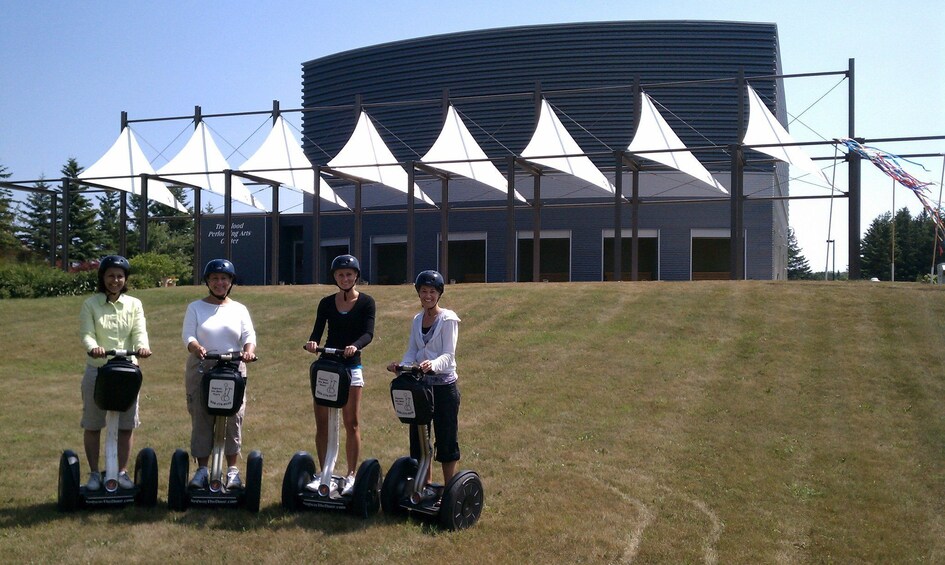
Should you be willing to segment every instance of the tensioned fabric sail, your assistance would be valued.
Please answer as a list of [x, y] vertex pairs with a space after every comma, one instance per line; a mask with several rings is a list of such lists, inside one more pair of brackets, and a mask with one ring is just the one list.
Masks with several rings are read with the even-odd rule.
[[694, 156], [671, 128], [656, 108], [652, 100], [646, 93], [641, 91], [641, 113], [640, 120], [633, 138], [627, 150], [632, 153], [655, 150], [668, 150], [662, 151], [640, 153], [639, 156], [662, 164], [678, 170], [727, 194], [728, 192]]
[[[788, 144], [796, 142], [772, 113], [768, 109], [757, 93], [750, 85], [746, 85], [749, 99], [749, 122], [742, 143], [746, 146], [768, 144]], [[751, 149], [771, 156], [816, 176], [820, 180], [825, 181], [828, 186], [832, 185], [824, 173], [800, 147], [795, 145], [773, 147], [751, 147]]]
[[[275, 181], [288, 188], [314, 195], [314, 174], [312, 165], [295, 139], [282, 116], [278, 116], [272, 128], [261, 146], [240, 166], [238, 170]], [[323, 178], [319, 177], [319, 197], [340, 207], [351, 208], [337, 195]], [[284, 169], [282, 170], [266, 170], [268, 169]]]
[[584, 153], [560, 121], [546, 100], [542, 99], [540, 117], [534, 133], [528, 145], [522, 152], [521, 156], [529, 161], [546, 166], [579, 178], [612, 194], [616, 193], [615, 188], [591, 160]]
[[[493, 162], [483, 159], [488, 159], [486, 155], [470, 132], [454, 107], [449, 105], [444, 125], [437, 139], [428, 151], [421, 159], [421, 161], [441, 170], [453, 173], [479, 182], [496, 189], [504, 194], [508, 194], [508, 180], [498, 169]], [[525, 198], [515, 190], [514, 197], [522, 202], [526, 202]]]
[[[110, 149], [96, 162], [79, 174], [79, 179], [88, 180], [96, 184], [139, 195], [141, 194], [141, 174], [155, 175], [154, 170], [142, 151], [132, 130], [126, 126]], [[148, 180], [148, 200], [155, 201], [182, 212], [189, 212], [185, 205], [179, 202], [163, 183], [156, 180]]]
[[[400, 166], [390, 150], [380, 136], [368, 114], [362, 110], [355, 129], [348, 141], [335, 157], [327, 165], [347, 175], [367, 181], [379, 183], [408, 194], [408, 172]], [[415, 198], [434, 206], [436, 204], [414, 183]]]
[[[219, 149], [205, 124], [201, 122], [196, 127], [191, 137], [181, 151], [158, 171], [158, 175], [166, 179], [175, 180], [225, 196], [225, 179], [222, 171], [232, 169]], [[254, 197], [237, 176], [231, 176], [231, 198], [238, 201], [266, 212], [264, 205]]]

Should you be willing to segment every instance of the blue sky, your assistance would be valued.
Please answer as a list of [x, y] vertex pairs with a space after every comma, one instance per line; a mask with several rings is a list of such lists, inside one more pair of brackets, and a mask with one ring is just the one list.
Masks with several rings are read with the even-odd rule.
[[[845, 70], [849, 57], [856, 60], [856, 134], [868, 138], [945, 135], [945, 9], [939, 0], [833, 2], [821, 1], [764, 2], [735, 0], [662, 2], [575, 0], [470, 1], [332, 2], [318, 0], [259, 3], [245, 0], [189, 2], [0, 0], [0, 162], [19, 180], [59, 177], [59, 169], [70, 156], [89, 167], [109, 148], [119, 133], [121, 111], [127, 111], [132, 119], [189, 115], [198, 104], [206, 114], [266, 110], [278, 99], [283, 108], [300, 108], [302, 62], [367, 45], [430, 35], [485, 28], [581, 21], [677, 19], [773, 22], [778, 25], [783, 70], [786, 74]], [[800, 141], [846, 136], [846, 84], [832, 77], [786, 80], [788, 112], [804, 115], [790, 129]], [[791, 202], [790, 221], [815, 271], [825, 267], [829, 201]], [[865, 164], [861, 233], [876, 215], [905, 205], [919, 212], [916, 198]], [[210, 123], [232, 165], [238, 166], [263, 138], [256, 131], [266, 120], [258, 117]], [[186, 139], [184, 122], [137, 128], [146, 152], [157, 168], [173, 156], [172, 144]], [[842, 199], [834, 202], [832, 238], [837, 240], [837, 268], [846, 268], [847, 206]], [[894, 153], [945, 153], [945, 141], [880, 146]], [[929, 171], [910, 169], [918, 178], [939, 182], [942, 172], [942, 157], [919, 160]], [[791, 183], [794, 194], [824, 194], [828, 192]], [[845, 171], [838, 171], [837, 184], [845, 189]], [[285, 116], [298, 127], [301, 119]], [[833, 154], [823, 148], [812, 154]]]

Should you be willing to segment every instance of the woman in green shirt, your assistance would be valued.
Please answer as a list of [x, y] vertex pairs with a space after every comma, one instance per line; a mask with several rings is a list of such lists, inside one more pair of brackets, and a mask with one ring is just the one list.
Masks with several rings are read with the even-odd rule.
[[[130, 265], [125, 257], [114, 255], [103, 258], [98, 269], [98, 292], [86, 300], [80, 312], [80, 334], [88, 359], [81, 386], [83, 405], [81, 426], [84, 430], [84, 445], [91, 472], [86, 488], [93, 491], [101, 488], [102, 478], [99, 469], [99, 459], [101, 431], [105, 426], [106, 413], [94, 403], [94, 391], [98, 368], [105, 364], [107, 350], [122, 349], [132, 352], [140, 359], [151, 355], [143, 308], [140, 300], [126, 295], [127, 288], [126, 283], [130, 270]], [[134, 483], [127, 473], [127, 465], [133, 442], [133, 431], [139, 424], [137, 398], [134, 405], [119, 416], [118, 442], [119, 486], [126, 489], [134, 487]]]

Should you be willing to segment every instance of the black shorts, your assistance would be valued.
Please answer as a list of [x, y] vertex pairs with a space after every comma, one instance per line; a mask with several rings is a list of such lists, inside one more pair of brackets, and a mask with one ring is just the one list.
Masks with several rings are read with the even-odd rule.
[[[457, 382], [445, 385], [436, 385], [432, 387], [434, 395], [433, 431], [435, 436], [434, 451], [434, 460], [441, 462], [451, 462], [460, 460], [460, 450], [458, 442], [458, 415], [460, 404], [460, 393]], [[421, 456], [421, 451], [416, 426], [410, 426], [410, 453], [413, 458], [419, 460]]]

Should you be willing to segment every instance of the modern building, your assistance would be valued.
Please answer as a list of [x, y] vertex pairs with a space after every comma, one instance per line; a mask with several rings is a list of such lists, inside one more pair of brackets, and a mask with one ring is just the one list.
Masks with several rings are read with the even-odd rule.
[[[787, 122], [776, 24], [704, 21], [622, 21], [512, 27], [431, 36], [355, 49], [303, 63], [303, 148], [311, 163], [321, 166], [332, 187], [353, 209], [347, 210], [306, 199], [304, 215], [283, 215], [279, 221], [280, 239], [279, 279], [289, 283], [325, 282], [331, 257], [347, 251], [361, 257], [364, 278], [375, 285], [407, 283], [411, 272], [437, 267], [455, 282], [612, 280], [618, 260], [621, 280], [691, 280], [732, 277], [733, 272], [750, 279], [786, 279], [787, 231], [787, 167], [748, 151], [743, 175], [732, 175], [733, 157], [749, 117], [744, 85], [749, 83], [781, 123]], [[732, 198], [705, 182], [627, 151], [644, 108], [639, 91], [645, 92], [669, 126], [718, 183], [730, 191], [741, 178], [742, 212], [736, 217]], [[377, 183], [356, 180], [329, 164], [349, 141], [364, 111], [400, 166], [434, 205]], [[451, 106], [481, 148], [524, 201], [481, 183], [420, 162], [437, 140]], [[611, 191], [521, 155], [533, 139], [544, 100], [585, 155], [609, 181]], [[621, 234], [619, 255], [614, 252], [616, 230]], [[742, 227], [734, 247], [732, 224]]]

